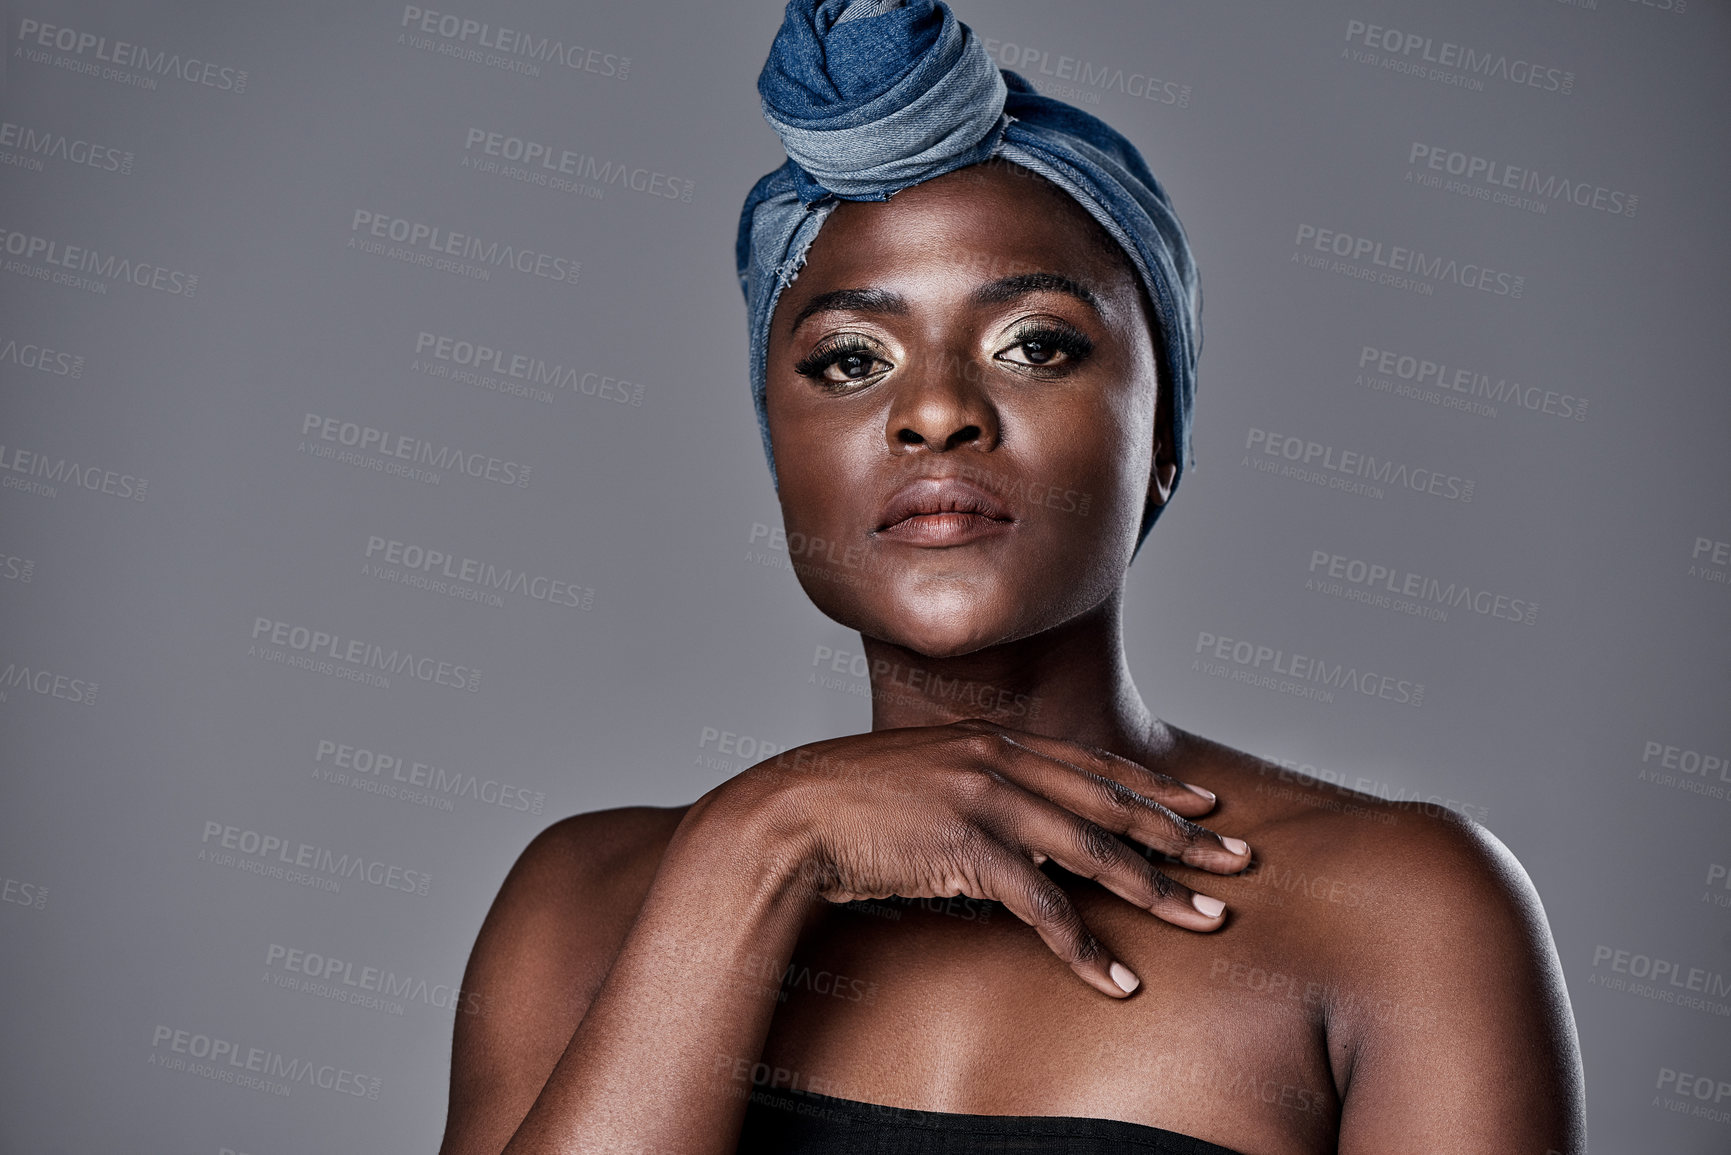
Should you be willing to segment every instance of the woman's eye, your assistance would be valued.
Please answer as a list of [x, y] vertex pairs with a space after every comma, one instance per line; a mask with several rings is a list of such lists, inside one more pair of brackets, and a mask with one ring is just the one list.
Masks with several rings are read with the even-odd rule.
[[1063, 352], [1045, 340], [1036, 339], [1022, 342], [1012, 348], [1020, 351], [1028, 363], [1036, 365], [1047, 365], [1053, 358], [1062, 356]]
[[1092, 342], [1080, 333], [1049, 329], [1023, 330], [1015, 335], [1020, 339], [997, 355], [1000, 360], [1033, 368], [1053, 370], [1073, 368], [1076, 363], [1086, 358], [1092, 349]]
[[827, 385], [840, 385], [868, 381], [893, 367], [866, 346], [851, 342], [841, 345], [821, 346], [795, 365], [795, 371], [805, 377]]
[[884, 363], [870, 354], [861, 352], [840, 354], [826, 366], [822, 375], [824, 379], [837, 382], [856, 381], [873, 375], [875, 367]]

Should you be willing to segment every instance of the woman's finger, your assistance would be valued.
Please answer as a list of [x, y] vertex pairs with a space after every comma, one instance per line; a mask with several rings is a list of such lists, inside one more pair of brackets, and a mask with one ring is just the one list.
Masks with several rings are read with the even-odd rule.
[[1140, 979], [1092, 934], [1069, 898], [1058, 885], [1008, 848], [1000, 846], [982, 855], [980, 884], [985, 897], [1000, 903], [1035, 930], [1051, 951], [1085, 982], [1109, 997], [1124, 999], [1140, 985]]
[[1030, 861], [1042, 854], [1073, 874], [1092, 879], [1129, 902], [1174, 925], [1200, 932], [1214, 931], [1224, 925], [1224, 902], [1199, 892], [1161, 873], [1108, 829], [1006, 779], [999, 794], [989, 801], [990, 810], [975, 820]]
[[1196, 818], [1210, 812], [1217, 803], [1217, 796], [1207, 789], [1156, 771], [1102, 748], [1007, 727], [977, 719], [955, 723], [959, 728], [996, 730], [1005, 734], [1021, 745], [1049, 757], [1113, 780], [1185, 817]]
[[981, 750], [995, 771], [1031, 791], [1120, 835], [1125, 835], [1189, 865], [1215, 873], [1230, 874], [1245, 870], [1251, 863], [1250, 847], [1243, 840], [1219, 835], [1137, 791], [1118, 778], [1100, 773], [1099, 769], [1119, 769], [1100, 759], [1088, 767], [1066, 760], [1050, 741], [1029, 742], [1037, 737], [1000, 729], [996, 735], [979, 730]]

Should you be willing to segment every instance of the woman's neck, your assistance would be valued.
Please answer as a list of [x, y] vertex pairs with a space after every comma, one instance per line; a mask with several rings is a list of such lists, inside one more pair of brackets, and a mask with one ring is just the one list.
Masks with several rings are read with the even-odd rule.
[[1102, 747], [1133, 759], [1162, 745], [1162, 727], [1143, 702], [1128, 669], [1122, 642], [1120, 597], [1114, 596], [1090, 613], [1042, 634], [952, 658], [933, 658], [895, 644], [862, 636], [872, 690], [872, 730], [944, 724], [966, 718], [983, 718], [1017, 729]]

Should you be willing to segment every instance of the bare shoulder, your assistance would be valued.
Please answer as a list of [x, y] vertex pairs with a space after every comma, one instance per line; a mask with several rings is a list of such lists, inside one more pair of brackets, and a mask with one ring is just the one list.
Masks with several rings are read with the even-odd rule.
[[1219, 782], [1220, 808], [1202, 821], [1258, 843], [1267, 843], [1355, 876], [1374, 874], [1378, 890], [1387, 901], [1373, 904], [1405, 919], [1427, 912], [1445, 915], [1480, 909], [1483, 902], [1500, 898], [1520, 904], [1537, 899], [1529, 879], [1512, 853], [1486, 827], [1448, 806], [1422, 801], [1392, 801], [1324, 780], [1193, 734], [1179, 734], [1180, 757], [1206, 771], [1210, 782]]
[[454, 1027], [450, 1104], [443, 1154], [500, 1150], [536, 1098], [608, 972], [651, 883], [663, 853], [687, 808], [632, 807], [581, 814], [556, 821], [533, 838], [510, 869], [479, 931], [464, 975], [462, 1008]]
[[[1494, 1000], [1485, 980], [1494, 975], [1501, 989], [1522, 988], [1551, 1000], [1561, 996], [1561, 971], [1537, 890], [1513, 853], [1483, 825], [1445, 806], [1422, 802], [1386, 800], [1296, 773], [1280, 765], [1193, 735], [1183, 736], [1194, 765], [1205, 766], [1221, 800], [1219, 811], [1203, 821], [1250, 841], [1257, 858], [1244, 880], [1259, 886], [1316, 900], [1298, 905], [1317, 964], [1362, 990], [1400, 991], [1403, 1007], [1476, 989]], [[1369, 1029], [1381, 1023], [1351, 1023]]]
[[594, 910], [622, 892], [628, 893], [639, 876], [645, 885], [653, 874], [667, 843], [689, 808], [637, 806], [582, 813], [552, 823], [531, 840], [508, 875], [500, 892], [502, 900], [539, 902], [565, 897]]
[[[1583, 1091], [1577, 1037], [1559, 960], [1537, 891], [1513, 853], [1487, 828], [1447, 807], [1419, 802], [1393, 802], [1293, 773], [1280, 765], [1192, 736], [1184, 736], [1188, 753], [1222, 799], [1217, 827], [1249, 839], [1257, 860], [1238, 885], [1247, 924], [1260, 892], [1304, 893], [1315, 902], [1286, 902], [1269, 922], [1281, 940], [1299, 952], [1326, 1028], [1330, 1062], [1344, 1097], [1340, 1150], [1582, 1150]], [[1414, 1107], [1413, 1088], [1423, 1086], [1429, 1114]]]
[[650, 884], [665, 848], [687, 808], [630, 807], [575, 815], [551, 824], [528, 844], [507, 875], [477, 937], [465, 986], [474, 981], [478, 994], [509, 1002], [513, 992], [545, 998], [547, 989], [519, 990], [525, 987], [557, 989], [586, 1005], [591, 986], [603, 977]]

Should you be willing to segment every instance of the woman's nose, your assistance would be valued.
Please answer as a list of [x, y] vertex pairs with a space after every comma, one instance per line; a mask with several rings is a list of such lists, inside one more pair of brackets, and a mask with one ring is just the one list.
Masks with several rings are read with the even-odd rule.
[[904, 363], [886, 425], [886, 439], [892, 451], [905, 452], [917, 445], [939, 453], [965, 446], [988, 449], [996, 445], [999, 435], [999, 417], [986, 389], [981, 370], [961, 354], [950, 352], [931, 356], [910, 366]]

